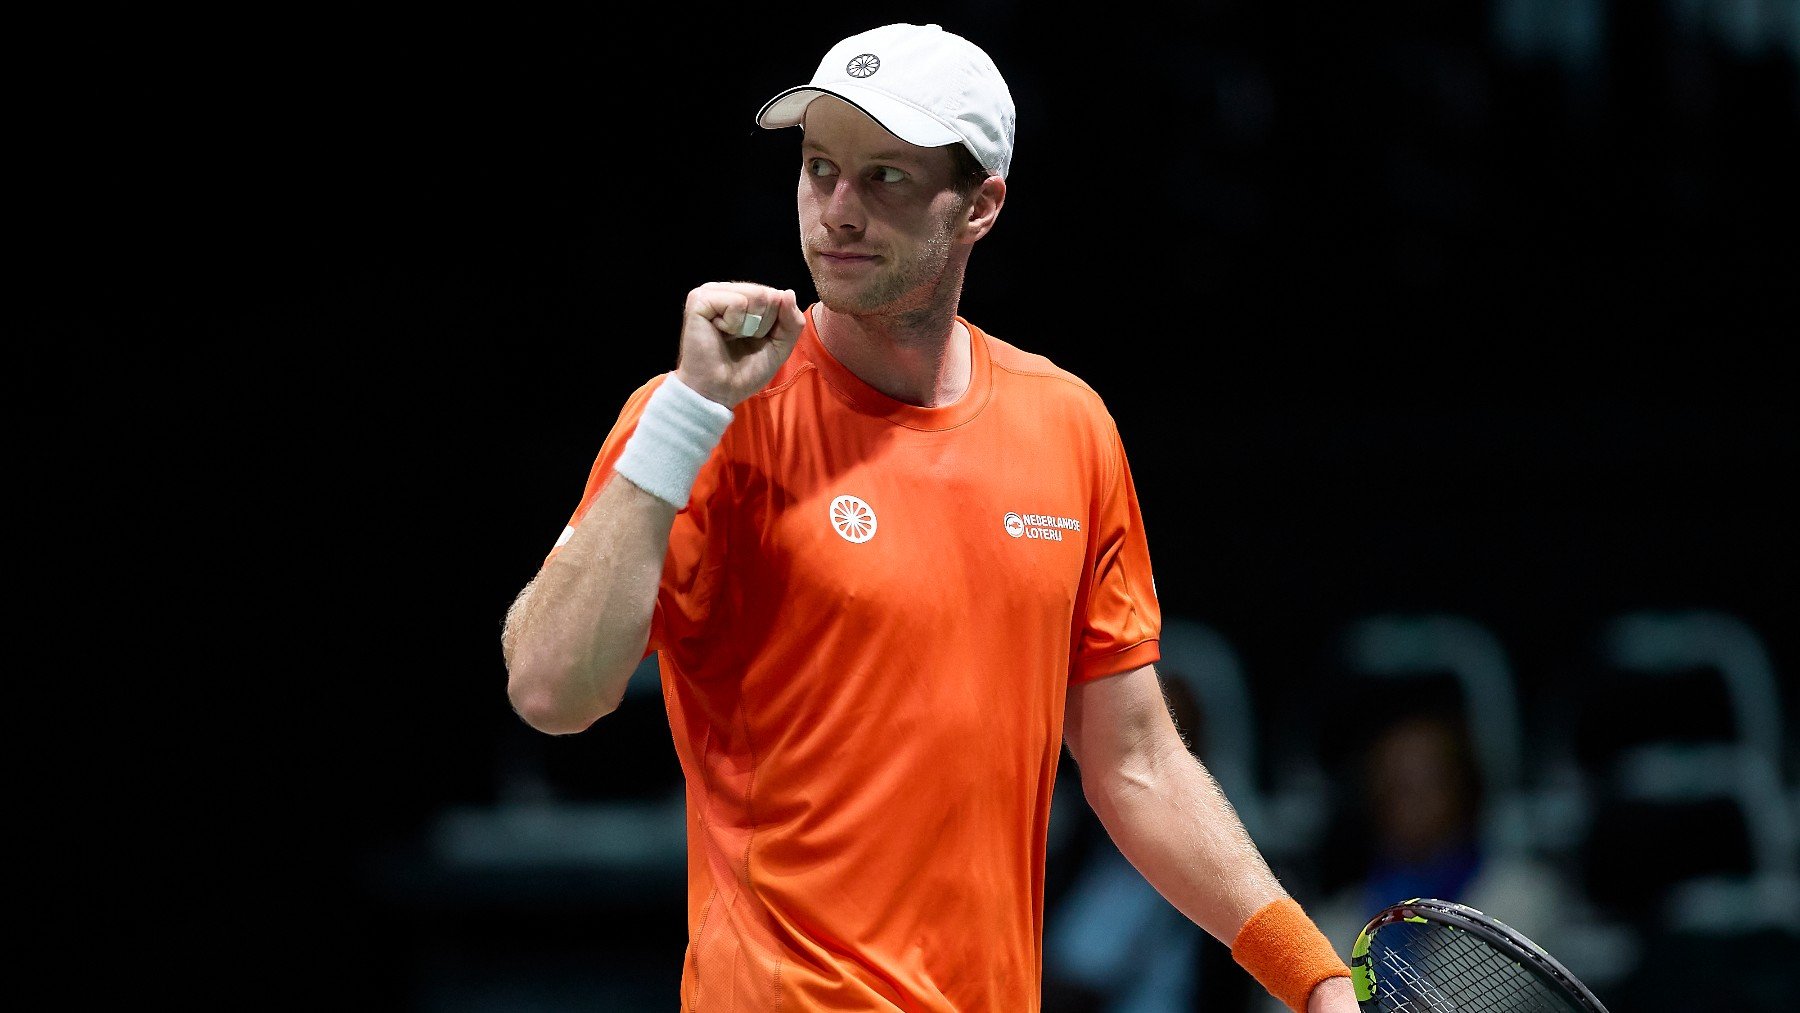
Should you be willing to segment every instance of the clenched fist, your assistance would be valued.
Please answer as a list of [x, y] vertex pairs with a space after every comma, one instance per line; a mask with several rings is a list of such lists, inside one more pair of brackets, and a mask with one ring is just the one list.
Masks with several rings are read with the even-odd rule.
[[792, 289], [776, 289], [750, 282], [710, 282], [692, 289], [686, 299], [676, 374], [689, 388], [714, 401], [731, 408], [764, 388], [790, 355], [804, 327], [804, 317]]

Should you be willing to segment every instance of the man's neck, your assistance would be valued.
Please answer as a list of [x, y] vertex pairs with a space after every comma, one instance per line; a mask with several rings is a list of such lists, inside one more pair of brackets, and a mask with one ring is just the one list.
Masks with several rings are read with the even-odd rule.
[[853, 316], [832, 312], [821, 303], [813, 311], [821, 342], [836, 359], [865, 383], [896, 401], [923, 407], [939, 407], [955, 403], [967, 391], [972, 373], [972, 351], [968, 329], [950, 312], [889, 316]]

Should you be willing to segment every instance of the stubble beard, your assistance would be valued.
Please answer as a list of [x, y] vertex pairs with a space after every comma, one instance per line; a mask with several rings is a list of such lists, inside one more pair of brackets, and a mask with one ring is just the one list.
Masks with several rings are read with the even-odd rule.
[[830, 276], [818, 268], [820, 254], [808, 250], [807, 264], [821, 302], [831, 311], [849, 316], [866, 316], [912, 312], [939, 302], [952, 251], [952, 224], [947, 219], [939, 222], [937, 230], [906, 259], [888, 261], [871, 277], [861, 282], [852, 282]]

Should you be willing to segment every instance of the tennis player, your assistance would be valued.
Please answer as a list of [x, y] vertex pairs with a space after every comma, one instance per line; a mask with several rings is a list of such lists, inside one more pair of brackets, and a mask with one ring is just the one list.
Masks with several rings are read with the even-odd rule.
[[600, 449], [568, 526], [507, 613], [503, 642], [511, 705], [530, 726], [550, 734], [579, 734], [618, 706], [637, 662], [656, 651], [667, 714], [687, 787], [689, 937], [680, 989], [686, 1011], [1037, 1011], [1041, 1003], [1045, 838], [1061, 746], [1066, 739], [1088, 800], [1121, 850], [1172, 905], [1222, 942], [1271, 993], [1296, 1011], [1357, 1013], [1346, 966], [1272, 874], [1219, 787], [1181, 742], [1156, 678], [1161, 617], [1128, 457], [1105, 403], [1081, 378], [967, 321], [957, 312], [972, 248], [995, 228], [1006, 199], [1016, 113], [1006, 82], [983, 49], [935, 25], [889, 24], [844, 39], [828, 51], [810, 82], [772, 97], [755, 116], [762, 128], [802, 127], [796, 201], [802, 248], [819, 301], [803, 308], [792, 290], [744, 281], [702, 283], [687, 295], [676, 369], [647, 380], [627, 401]]

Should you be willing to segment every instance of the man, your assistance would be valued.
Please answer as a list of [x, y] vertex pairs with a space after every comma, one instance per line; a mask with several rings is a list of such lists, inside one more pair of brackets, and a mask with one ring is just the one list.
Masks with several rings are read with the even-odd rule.
[[[1484, 834], [1485, 786], [1464, 712], [1417, 704], [1413, 709], [1369, 708], [1385, 715], [1371, 739], [1358, 741], [1357, 808], [1370, 822], [1370, 849], [1354, 879], [1321, 901], [1310, 913], [1345, 957], [1371, 912], [1409, 897], [1453, 898], [1496, 916], [1555, 954], [1564, 946], [1556, 923], [1567, 920], [1562, 899], [1578, 893], [1554, 868], [1522, 851], [1494, 847]], [[1403, 821], [1384, 817], [1402, 809], [1409, 815]]]
[[704, 283], [687, 296], [676, 369], [646, 382], [628, 401], [600, 451], [568, 528], [509, 611], [503, 641], [512, 707], [537, 730], [578, 734], [618, 705], [635, 664], [657, 651], [672, 734], [688, 787], [689, 937], [682, 982], [686, 1010], [1038, 1010], [1041, 996], [1044, 850], [1052, 788], [1065, 735], [1088, 798], [1122, 851], [1180, 911], [1223, 941], [1270, 990], [1297, 1010], [1354, 1013], [1346, 968], [1273, 877], [1213, 781], [1180, 742], [1155, 678], [1160, 622], [1142, 521], [1121, 440], [1100, 398], [1076, 376], [983, 331], [957, 314], [968, 258], [1003, 209], [1015, 127], [1010, 90], [984, 51], [935, 25], [890, 24], [840, 41], [808, 84], [776, 95], [756, 117], [763, 128], [803, 127], [797, 201], [802, 249], [820, 300], [803, 312], [793, 291], [747, 282]]

